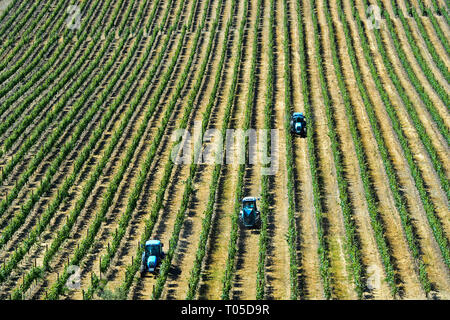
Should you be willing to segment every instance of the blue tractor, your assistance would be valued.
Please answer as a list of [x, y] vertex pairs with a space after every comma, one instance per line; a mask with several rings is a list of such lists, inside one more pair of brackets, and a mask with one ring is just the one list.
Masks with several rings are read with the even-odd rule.
[[299, 136], [303, 138], [307, 137], [307, 132], [306, 119], [303, 113], [296, 112], [292, 114], [292, 115], [290, 123], [290, 127], [291, 133]]
[[260, 225], [260, 213], [257, 209], [256, 202], [257, 198], [253, 197], [246, 197], [242, 199], [242, 209], [241, 207], [239, 218], [241, 222], [245, 227], [250, 228], [259, 227]]
[[142, 255], [142, 258], [140, 270], [141, 277], [143, 276], [148, 272], [155, 274], [157, 273], [157, 269], [163, 260], [165, 255], [162, 249], [164, 245], [158, 240], [150, 240], [145, 243], [144, 252]]

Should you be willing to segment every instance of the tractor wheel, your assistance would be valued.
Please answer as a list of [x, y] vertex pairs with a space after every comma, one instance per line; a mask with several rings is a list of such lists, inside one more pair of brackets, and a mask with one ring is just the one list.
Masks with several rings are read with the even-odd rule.
[[140, 276], [143, 277], [144, 277], [145, 273], [145, 268], [143, 264], [141, 264], [140, 269]]

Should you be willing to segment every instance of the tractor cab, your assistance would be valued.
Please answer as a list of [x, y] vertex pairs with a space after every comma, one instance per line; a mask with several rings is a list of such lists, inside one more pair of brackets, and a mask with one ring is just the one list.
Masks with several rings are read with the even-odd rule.
[[255, 227], [259, 225], [260, 221], [260, 213], [257, 208], [256, 202], [257, 198], [253, 197], [246, 197], [242, 199], [242, 207], [240, 211], [240, 215], [239, 217], [242, 224], [246, 227]]
[[140, 271], [142, 276], [147, 272], [156, 273], [156, 270], [159, 265], [164, 257], [164, 253], [162, 249], [164, 245], [158, 240], [150, 240], [145, 243], [144, 250], [142, 257], [141, 267]]
[[307, 133], [306, 119], [303, 113], [296, 112], [292, 114], [290, 124], [291, 133], [302, 137], [306, 137]]

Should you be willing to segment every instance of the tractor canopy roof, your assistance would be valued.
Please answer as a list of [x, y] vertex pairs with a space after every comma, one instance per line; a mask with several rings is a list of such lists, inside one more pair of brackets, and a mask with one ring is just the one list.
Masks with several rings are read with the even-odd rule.
[[292, 118], [304, 118], [304, 117], [303, 113], [295, 112], [294, 114], [293, 112]]
[[148, 240], [145, 244], [145, 246], [159, 246], [161, 244], [160, 240]]
[[244, 197], [242, 200], [242, 202], [247, 202], [256, 201], [256, 198], [254, 197]]

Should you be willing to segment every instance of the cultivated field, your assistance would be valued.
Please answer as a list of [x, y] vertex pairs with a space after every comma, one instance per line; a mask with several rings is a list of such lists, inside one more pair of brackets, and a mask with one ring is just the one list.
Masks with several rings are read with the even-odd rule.
[[[450, 10], [445, 0], [59, 0], [49, 1], [0, 0], [0, 299], [450, 299]], [[227, 145], [230, 130], [276, 129], [269, 140], [259, 139], [255, 149], [250, 135], [232, 150], [250, 150], [242, 163], [196, 161], [199, 152], [212, 148], [232, 155]], [[140, 275], [142, 244], [149, 239], [159, 239], [164, 245], [165, 256], [157, 274]], [[261, 227], [247, 229], [238, 221], [242, 197], [260, 197]], [[289, 132], [292, 112], [303, 112], [307, 120], [307, 138], [296, 137]], [[186, 129], [189, 135], [215, 133], [214, 138], [198, 143], [192, 138], [192, 153], [180, 148], [179, 129]], [[263, 162], [261, 149], [270, 149], [270, 163]], [[176, 155], [186, 155], [187, 163], [173, 161]]]

